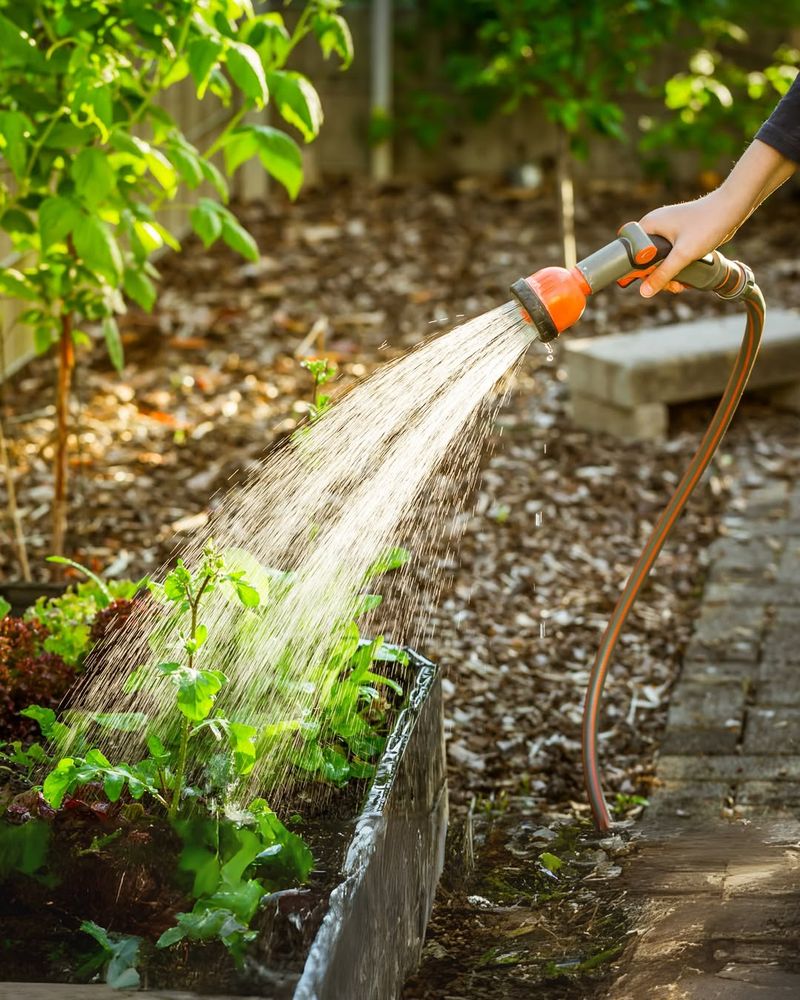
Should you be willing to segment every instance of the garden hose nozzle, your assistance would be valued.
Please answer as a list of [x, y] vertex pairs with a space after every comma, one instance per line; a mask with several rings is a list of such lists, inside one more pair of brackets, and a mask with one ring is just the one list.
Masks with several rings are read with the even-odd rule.
[[[620, 229], [617, 238], [581, 261], [573, 268], [547, 267], [515, 282], [510, 289], [522, 308], [523, 318], [534, 326], [541, 341], [548, 342], [573, 325], [583, 314], [588, 296], [615, 282], [623, 287], [650, 274], [671, 251], [671, 244], [664, 237], [648, 235], [638, 223], [629, 222]], [[738, 262], [730, 261], [716, 250], [689, 265], [676, 275], [675, 280], [696, 289], [711, 290], [721, 297], [732, 300], [742, 297], [753, 279], [749, 268]]]
[[[715, 251], [689, 265], [676, 276], [676, 280], [694, 288], [711, 290], [724, 299], [741, 300], [748, 314], [744, 338], [719, 405], [694, 456], [656, 524], [627, 581], [608, 622], [589, 677], [584, 710], [582, 742], [585, 786], [597, 828], [606, 833], [613, 826], [605, 800], [597, 758], [598, 731], [602, 692], [614, 649], [633, 605], [670, 532], [714, 454], [733, 417], [755, 363], [762, 336], [765, 313], [764, 299], [748, 267]], [[660, 237], [647, 235], [638, 223], [628, 223], [619, 231], [618, 238], [569, 269], [551, 266], [517, 282], [510, 288], [522, 308], [524, 319], [535, 326], [540, 341], [551, 341], [581, 318], [588, 296], [616, 281], [622, 287], [649, 274], [670, 251], [671, 243]]]

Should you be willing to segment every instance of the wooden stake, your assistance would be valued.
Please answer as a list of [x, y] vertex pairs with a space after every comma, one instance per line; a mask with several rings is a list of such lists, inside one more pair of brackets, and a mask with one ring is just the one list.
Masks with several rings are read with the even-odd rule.
[[569, 136], [565, 128], [559, 125], [557, 129], [558, 137], [557, 164], [557, 177], [561, 231], [564, 260], [564, 267], [573, 268], [577, 262], [577, 255], [575, 225], [574, 188], [572, 169], [572, 157], [569, 140]]
[[52, 554], [63, 555], [67, 528], [68, 508], [68, 448], [69, 426], [69, 404], [75, 358], [72, 334], [72, 314], [66, 313], [61, 316], [61, 334], [59, 344], [58, 376], [56, 402], [56, 449], [54, 461], [54, 498], [53, 513]]
[[7, 497], [7, 508], [12, 522], [17, 553], [23, 580], [28, 582], [32, 580], [23, 528], [16, 499], [14, 480], [10, 465], [2, 418], [0, 415], [0, 462], [3, 466]]

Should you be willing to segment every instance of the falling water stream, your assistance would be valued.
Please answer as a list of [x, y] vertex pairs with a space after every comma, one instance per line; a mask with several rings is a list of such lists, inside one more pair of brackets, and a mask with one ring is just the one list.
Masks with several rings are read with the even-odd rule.
[[[222, 670], [229, 678], [218, 699], [219, 708], [230, 717], [277, 729], [309, 717], [336, 676], [323, 668], [336, 638], [335, 625], [353, 615], [364, 589], [365, 574], [378, 555], [393, 545], [404, 544], [418, 561], [442, 535], [452, 516], [453, 475], [476, 469], [502, 394], [497, 390], [530, 345], [532, 328], [521, 321], [516, 305], [509, 303], [431, 340], [385, 366], [345, 395], [321, 420], [309, 426], [269, 457], [246, 486], [229, 494], [208, 525], [189, 542], [182, 554], [188, 565], [196, 564], [209, 535], [263, 594], [259, 609], [244, 609], [221, 589], [212, 595], [200, 616], [210, 635], [197, 664]], [[77, 695], [77, 708], [94, 712], [146, 710], [151, 718], [166, 717], [174, 697], [171, 685], [155, 674], [133, 696], [122, 691], [132, 668], [147, 662], [182, 658], [182, 640], [173, 631], [154, 652], [147, 640], [168, 618], [170, 611], [148, 600], [138, 608]], [[393, 632], [400, 641], [420, 632], [413, 574], [406, 573], [393, 600]], [[279, 783], [286, 762], [276, 738], [276, 752], [265, 756], [271, 774], [255, 771], [252, 784]]]

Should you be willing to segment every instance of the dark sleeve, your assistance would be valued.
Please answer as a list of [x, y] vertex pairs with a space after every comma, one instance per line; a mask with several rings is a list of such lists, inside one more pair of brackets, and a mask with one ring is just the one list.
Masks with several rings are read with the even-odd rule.
[[756, 138], [772, 147], [789, 159], [800, 163], [800, 74], [792, 84], [789, 90], [782, 98], [769, 118], [762, 126], [756, 135]]

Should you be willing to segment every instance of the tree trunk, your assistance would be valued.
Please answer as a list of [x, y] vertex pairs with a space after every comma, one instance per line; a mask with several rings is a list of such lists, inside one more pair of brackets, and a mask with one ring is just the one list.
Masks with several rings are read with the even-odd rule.
[[574, 201], [574, 189], [572, 169], [572, 155], [570, 149], [569, 136], [565, 128], [559, 124], [557, 128], [558, 139], [557, 160], [557, 178], [560, 224], [564, 263], [565, 267], [570, 268], [574, 267], [577, 262]]
[[72, 314], [63, 314], [61, 318], [56, 406], [56, 447], [54, 461], [54, 489], [52, 555], [63, 555], [67, 525], [68, 497], [68, 450], [70, 393], [75, 359], [72, 332]]

